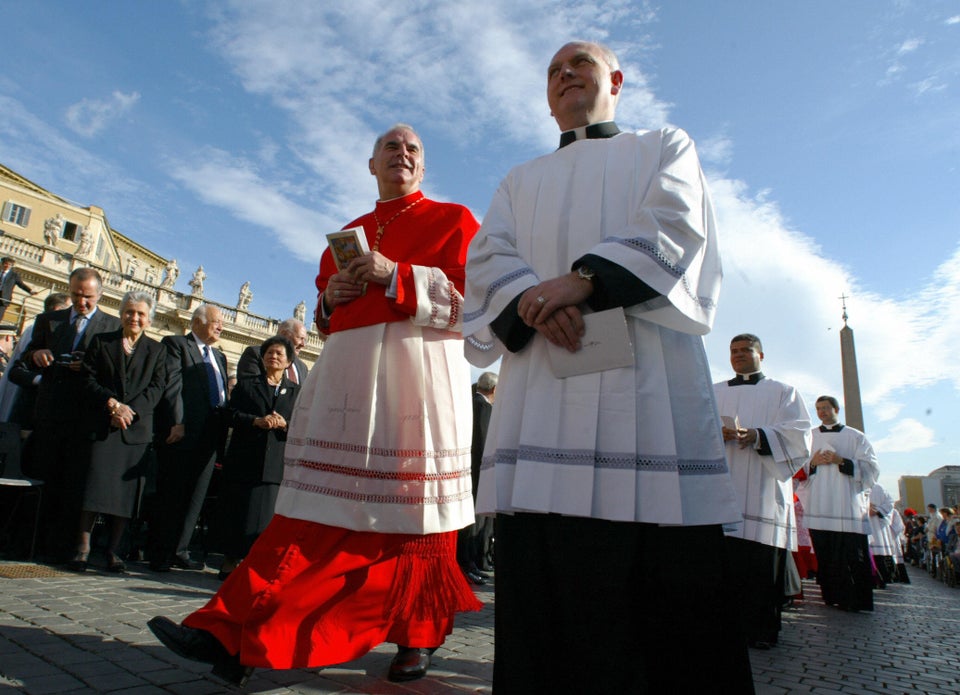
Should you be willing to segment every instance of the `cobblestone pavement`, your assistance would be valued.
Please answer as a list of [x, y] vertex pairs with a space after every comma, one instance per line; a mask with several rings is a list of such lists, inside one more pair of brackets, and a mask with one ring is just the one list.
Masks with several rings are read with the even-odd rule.
[[[209, 666], [180, 659], [157, 643], [144, 624], [157, 613], [179, 619], [204, 603], [219, 584], [213, 571], [154, 574], [136, 562], [128, 575], [118, 576], [92, 570], [80, 577], [45, 566], [0, 563], [0, 575], [37, 573], [45, 576], [0, 578], [0, 690], [15, 689], [31, 695], [81, 693], [160, 693], [199, 694], [232, 691], [209, 673]], [[960, 590], [944, 586], [920, 571], [912, 570], [910, 585], [894, 585], [875, 594], [876, 610], [871, 614], [848, 614], [821, 605], [815, 583], [803, 583], [808, 599], [786, 613], [779, 648], [750, 652], [759, 695], [790, 693], [905, 693], [954, 694], [960, 691]], [[246, 687], [246, 693], [370, 694], [491, 692], [493, 649], [493, 587], [479, 587], [478, 596], [486, 605], [482, 611], [459, 616], [454, 633], [436, 654], [428, 677], [406, 684], [392, 684], [384, 678], [394, 647], [385, 644], [359, 660], [338, 667], [284, 671], [257, 670]]]

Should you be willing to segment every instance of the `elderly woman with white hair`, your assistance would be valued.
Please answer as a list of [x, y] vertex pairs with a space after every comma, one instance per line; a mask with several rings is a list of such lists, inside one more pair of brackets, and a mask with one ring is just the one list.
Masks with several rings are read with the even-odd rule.
[[125, 294], [121, 303], [121, 330], [94, 335], [84, 358], [86, 407], [85, 412], [92, 441], [80, 522], [77, 551], [68, 568], [76, 571], [86, 571], [90, 548], [91, 534], [98, 514], [111, 516], [107, 549], [107, 570], [124, 573], [126, 567], [117, 552], [128, 521], [134, 513], [142, 492], [146, 454], [153, 435], [153, 412], [166, 386], [165, 351], [159, 342], [145, 335], [145, 331], [151, 325], [155, 308], [155, 298], [146, 292], [132, 291]]

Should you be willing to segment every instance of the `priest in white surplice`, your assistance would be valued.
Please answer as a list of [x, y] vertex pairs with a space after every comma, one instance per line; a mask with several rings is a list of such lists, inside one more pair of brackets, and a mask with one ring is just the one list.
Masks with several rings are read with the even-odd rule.
[[879, 483], [875, 483], [870, 490], [869, 499], [869, 515], [870, 531], [868, 539], [870, 552], [873, 557], [876, 573], [874, 580], [874, 585], [879, 588], [885, 588], [887, 583], [895, 581], [896, 575], [895, 548], [900, 543], [895, 539], [892, 527], [894, 507], [894, 500]]
[[713, 385], [720, 414], [724, 421], [723, 433], [727, 457], [744, 518], [742, 523], [726, 527], [728, 545], [737, 581], [737, 593], [742, 604], [741, 617], [750, 645], [765, 650], [777, 643], [780, 626], [780, 612], [783, 601], [783, 570], [786, 551], [797, 551], [797, 540], [792, 477], [806, 462], [810, 449], [810, 419], [801, 395], [794, 387], [766, 377], [760, 370], [763, 354], [761, 340], [753, 334], [740, 334], [731, 339], [730, 357], [736, 378]]
[[809, 508], [805, 508], [805, 521], [809, 529], [818, 561], [818, 580], [825, 603], [850, 611], [873, 609], [872, 575], [868, 543], [869, 527], [869, 494], [878, 477], [877, 457], [867, 439], [860, 431], [838, 423], [839, 403], [833, 396], [821, 396], [816, 403], [817, 415], [823, 424], [813, 431], [812, 457], [808, 465]]
[[[673, 129], [623, 133], [612, 120], [623, 80], [615, 54], [598, 44], [575, 42], [560, 48], [547, 70], [547, 99], [562, 133], [559, 150], [514, 168], [501, 183], [468, 254], [464, 329], [468, 359], [481, 368], [503, 358], [481, 471], [477, 505], [480, 513], [496, 513], [496, 624], [494, 690], [501, 695], [513, 693], [690, 691], [723, 683], [736, 693], [753, 691], [745, 641], [737, 638], [735, 610], [725, 590], [722, 524], [741, 519], [727, 469], [702, 338], [712, 325], [721, 276], [713, 211], [693, 143], [684, 131]], [[548, 342], [582, 358], [583, 313], [623, 307], [636, 361], [632, 365], [560, 378], [550, 369]]]

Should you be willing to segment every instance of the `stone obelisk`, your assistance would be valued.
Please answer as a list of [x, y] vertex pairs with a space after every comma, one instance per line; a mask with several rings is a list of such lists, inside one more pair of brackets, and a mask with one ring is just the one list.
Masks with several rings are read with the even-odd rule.
[[841, 299], [843, 303], [843, 317], [844, 325], [840, 332], [842, 371], [845, 413], [843, 419], [848, 425], [863, 432], [865, 431], [864, 424], [859, 381], [853, 331], [847, 324], [848, 316], [845, 302], [846, 296], [842, 294]]

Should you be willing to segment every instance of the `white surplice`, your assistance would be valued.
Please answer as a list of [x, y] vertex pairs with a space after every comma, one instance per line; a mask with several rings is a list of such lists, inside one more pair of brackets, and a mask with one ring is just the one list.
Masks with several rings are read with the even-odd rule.
[[894, 536], [892, 526], [894, 507], [894, 501], [884, 488], [878, 484], [874, 484], [869, 492], [869, 503], [881, 514], [869, 516], [870, 531], [869, 536], [870, 553], [875, 555], [895, 557], [898, 544]]
[[[682, 130], [669, 129], [598, 139], [581, 140], [513, 169], [501, 184], [468, 251], [464, 328], [467, 357], [480, 368], [504, 357], [480, 475], [477, 509], [482, 513], [527, 511], [624, 521], [693, 525], [733, 522], [741, 518], [724, 457], [702, 336], [711, 328], [722, 276], [712, 207], [692, 141]], [[537, 333], [520, 352], [509, 353], [488, 326], [522, 292], [540, 282], [569, 272], [574, 261], [591, 253], [625, 268], [661, 295], [650, 301], [624, 308], [636, 358], [634, 366], [557, 379], [550, 371], [545, 340]]]
[[896, 564], [904, 564], [904, 545], [905, 541], [904, 537], [905, 527], [902, 516], [896, 508], [893, 508], [891, 515], [891, 532], [894, 541], [893, 550], [893, 557]]
[[771, 450], [770, 455], [762, 455], [751, 445], [742, 449], [736, 441], [727, 442], [725, 447], [728, 462], [744, 520], [742, 524], [725, 528], [728, 536], [794, 551], [798, 548], [792, 477], [810, 457], [810, 419], [802, 397], [794, 387], [766, 377], [757, 383], [731, 386], [726, 382], [718, 382], [714, 387], [720, 415], [738, 419], [740, 427], [762, 430]]
[[869, 494], [879, 474], [876, 456], [871, 445], [862, 432], [845, 425], [839, 432], [821, 432], [819, 428], [813, 429], [812, 454], [829, 447], [843, 458], [853, 462], [853, 475], [842, 474], [837, 465], [824, 465], [811, 469], [808, 462], [805, 467], [808, 477], [807, 488], [808, 502], [805, 506], [805, 524], [811, 529], [868, 535], [870, 531], [869, 514]]
[[372, 325], [333, 333], [328, 337], [316, 366], [308, 373], [291, 422], [285, 452], [284, 478], [276, 502], [276, 514], [359, 531], [422, 534], [455, 531], [473, 522], [471, 466], [472, 416], [469, 364], [464, 360], [459, 317], [460, 297], [439, 268], [414, 267], [418, 305], [416, 315], [409, 320]]

